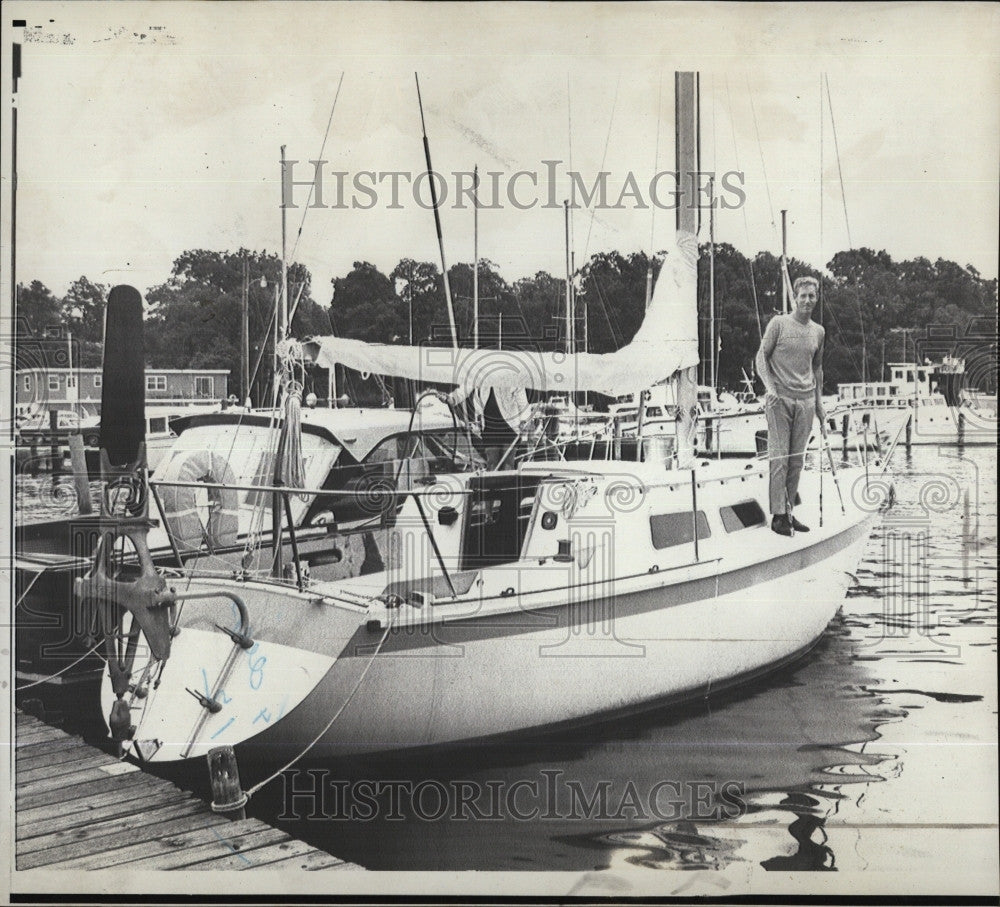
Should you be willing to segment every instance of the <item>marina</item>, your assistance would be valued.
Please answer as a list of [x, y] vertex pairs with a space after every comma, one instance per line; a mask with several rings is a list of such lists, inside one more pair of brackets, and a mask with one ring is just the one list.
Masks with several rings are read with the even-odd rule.
[[[898, 462], [894, 521], [872, 534], [857, 574], [859, 584], [810, 656], [775, 675], [699, 702], [540, 740], [522, 740], [420, 758], [374, 761], [308, 759], [250, 800], [248, 813], [286, 833], [369, 869], [398, 871], [497, 870], [669, 870], [694, 865], [731, 875], [773, 859], [775, 867], [852, 872], [893, 863], [918, 878], [931, 860], [959, 860], [966, 850], [989, 849], [996, 840], [989, 811], [996, 798], [996, 763], [989, 730], [996, 710], [996, 458], [989, 448], [937, 449], [920, 446]], [[396, 821], [384, 796], [372, 821], [350, 821], [351, 803], [310, 797], [313, 771], [348, 790], [380, 782], [403, 791]], [[453, 795], [459, 781], [474, 793], [483, 822], [455, 816], [455, 800], [437, 817], [437, 786]], [[726, 781], [737, 785], [728, 815], [698, 804], [696, 794], [719, 790]], [[207, 769], [201, 761], [170, 776], [186, 789], [206, 789]], [[505, 794], [520, 781], [522, 791], [511, 805], [536, 817], [524, 822], [507, 810]], [[648, 811], [648, 794], [660, 782], [669, 782], [659, 804], [665, 820]], [[630, 782], [643, 794], [638, 802], [646, 817], [623, 807]], [[241, 767], [247, 787], [266, 775], [250, 760]], [[93, 710], [70, 712], [68, 724], [99, 721]], [[606, 806], [586, 807], [606, 781]], [[489, 783], [503, 792], [492, 814]], [[48, 693], [45, 702], [58, 709], [65, 695]], [[428, 791], [426, 804], [413, 802], [422, 784]], [[905, 847], [898, 844], [900, 826], [907, 828]], [[964, 741], [959, 747], [946, 742], [958, 733]], [[24, 505], [42, 515], [43, 503]], [[44, 686], [20, 694], [35, 698]], [[292, 789], [306, 794], [289, 800]]]
[[[709, 33], [666, 52], [651, 27], [694, 19], [679, 5], [621, 10], [613, 28], [584, 5], [471, 5], [483, 47], [442, 51], [466, 31], [439, 6], [304, 6], [294, 42], [275, 5], [191, 8], [200, 31], [165, 7], [164, 23], [101, 38], [78, 7], [57, 13], [77, 28], [50, 42], [55, 21], [14, 20], [11, 216], [9, 643], [9, 829], [4, 883], [13, 899], [160, 896], [379, 898], [420, 892], [429, 897], [690, 898], [983, 896], [1000, 890], [997, 716], [997, 286], [991, 201], [937, 197], [927, 187], [992, 186], [997, 147], [970, 158], [982, 129], [927, 66], [906, 62], [895, 10], [872, 13], [878, 47], [830, 48], [772, 20], [791, 56], [711, 8], [720, 55], [700, 61]], [[114, 136], [113, 173], [131, 175], [93, 195], [95, 148]], [[970, 98], [996, 87], [973, 56], [952, 74]], [[806, 13], [833, 47], [852, 22], [820, 7]], [[129, 90], [80, 95], [94, 61]], [[906, 21], [934, 49], [975, 43]], [[900, 62], [876, 81], [863, 55]], [[226, 20], [235, 52], [221, 55], [215, 37]], [[85, 201], [51, 192], [62, 174]], [[954, 27], [988, 19], [962, 6]], [[214, 874], [254, 870], [246, 887]], [[560, 31], [576, 43], [565, 53], [547, 40]], [[417, 42], [435, 22], [445, 43]], [[917, 127], [935, 109], [941, 135]], [[43, 130], [72, 121], [52, 147]]]

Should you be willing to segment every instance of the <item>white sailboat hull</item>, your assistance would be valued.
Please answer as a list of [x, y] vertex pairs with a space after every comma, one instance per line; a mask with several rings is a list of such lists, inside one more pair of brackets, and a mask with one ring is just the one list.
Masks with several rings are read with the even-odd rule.
[[[191, 600], [164, 675], [171, 681], [132, 706], [136, 729], [131, 751], [155, 762], [197, 757], [220, 745], [236, 745], [267, 763], [293, 757], [311, 744], [310, 755], [319, 758], [453, 745], [557, 728], [706, 695], [790, 661], [813, 646], [840, 607], [867, 540], [872, 516], [848, 502], [847, 515], [840, 514], [830, 476], [825, 476], [825, 525], [819, 525], [817, 476], [803, 481], [804, 506], [796, 512], [814, 531], [785, 539], [761, 524], [730, 537], [719, 526], [697, 554], [691, 545], [669, 550], [675, 557], [651, 568], [627, 535], [613, 578], [558, 586], [577, 565], [547, 564], [533, 569], [527, 557], [479, 581], [480, 596], [382, 612], [350, 604], [342, 591], [339, 605], [318, 595], [253, 582], [235, 588], [246, 604], [255, 646], [238, 652], [213, 624], [233, 624], [233, 610], [225, 603]], [[698, 505], [710, 512], [724, 501], [760, 495], [767, 474], [758, 470], [727, 477], [714, 492], [706, 482]], [[362, 577], [348, 582], [375, 595], [384, 588], [384, 578]], [[195, 592], [234, 586], [222, 579], [191, 582]], [[221, 710], [210, 714], [189, 689], [218, 700]], [[108, 715], [115, 697], [105, 682], [104, 709]], [[849, 471], [840, 478], [847, 499], [852, 478]], [[737, 496], [727, 489], [732, 481], [740, 483]], [[378, 621], [391, 614], [391, 630]], [[635, 526], [649, 522], [639, 513]]]
[[[630, 616], [613, 616], [605, 625], [561, 626], [514, 636], [488, 637], [377, 656], [358, 693], [312, 752], [320, 758], [450, 745], [564, 726], [697, 697], [753, 677], [794, 658], [814, 645], [840, 606], [867, 535], [859, 534], [838, 556], [771, 581], [715, 598], [670, 606], [671, 588], [634, 594], [655, 604], [650, 611]], [[316, 734], [318, 718], [332, 715], [344, 704], [358, 674], [339, 660], [312, 694], [285, 719], [280, 730], [251, 742], [251, 747], [269, 750], [282, 744], [278, 736], [306, 742]], [[638, 605], [636, 601], [620, 601], [621, 610]]]

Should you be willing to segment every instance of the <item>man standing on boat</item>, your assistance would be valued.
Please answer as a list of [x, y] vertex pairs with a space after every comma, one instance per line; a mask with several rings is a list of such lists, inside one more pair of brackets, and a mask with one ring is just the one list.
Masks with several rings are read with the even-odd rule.
[[815, 415], [822, 421], [825, 416], [821, 400], [823, 377], [822, 365], [825, 330], [810, 318], [818, 297], [818, 281], [811, 277], [800, 277], [794, 283], [794, 312], [773, 317], [767, 326], [756, 359], [756, 367], [766, 389], [765, 407], [768, 429], [768, 450], [770, 470], [769, 497], [773, 531], [785, 536], [810, 530], [793, 517], [792, 510], [795, 501], [806, 448]]

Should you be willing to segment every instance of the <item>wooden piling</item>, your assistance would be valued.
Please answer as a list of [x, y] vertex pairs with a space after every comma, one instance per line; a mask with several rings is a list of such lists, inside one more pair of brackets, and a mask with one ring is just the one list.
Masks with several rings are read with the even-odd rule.
[[91, 502], [85, 451], [82, 436], [76, 432], [71, 432], [68, 439], [70, 456], [79, 512], [86, 515], [92, 513], [92, 506]]

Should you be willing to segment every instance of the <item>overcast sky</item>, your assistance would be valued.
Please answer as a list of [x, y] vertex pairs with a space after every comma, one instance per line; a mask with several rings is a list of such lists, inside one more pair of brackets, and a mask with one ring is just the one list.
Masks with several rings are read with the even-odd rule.
[[[534, 209], [481, 210], [478, 248], [510, 280], [542, 270], [564, 274], [563, 212], [540, 206], [568, 196], [568, 161], [589, 186], [602, 168], [608, 172], [608, 204], [614, 204], [631, 172], [643, 198], [626, 195], [623, 209], [575, 212], [572, 241], [578, 263], [595, 251], [664, 248], [674, 213], [650, 207], [649, 180], [657, 170], [673, 170], [673, 72], [693, 68], [701, 73], [702, 169], [745, 172], [745, 205], [717, 213], [716, 237], [745, 251], [780, 250], [779, 209], [789, 210], [789, 254], [820, 265], [850, 243], [886, 250], [895, 258], [943, 257], [997, 276], [1000, 6], [968, 4], [500, 5], [86, 3], [70, 5], [35, 2], [5, 5], [5, 47], [20, 34], [25, 46], [19, 89], [17, 279], [40, 279], [59, 294], [79, 274], [109, 284], [128, 281], [143, 290], [166, 279], [173, 258], [186, 248], [280, 250], [280, 145], [297, 161], [296, 178], [307, 179], [310, 159], [318, 158], [339, 81], [344, 76], [325, 147], [324, 203], [336, 201], [335, 171], [347, 172], [347, 190], [358, 171], [418, 173], [425, 167], [413, 71], [419, 72], [434, 167], [437, 172], [499, 171], [501, 191], [519, 169], [539, 173], [537, 189], [521, 176], [516, 196]], [[398, 209], [384, 180], [372, 209], [310, 209], [294, 255], [313, 272], [315, 298], [327, 302], [329, 280], [364, 259], [388, 272], [401, 257], [438, 260], [432, 212], [414, 203], [411, 186], [401, 179]], [[452, 176], [442, 216], [447, 262], [472, 261], [473, 212], [454, 208]], [[294, 246], [303, 210], [289, 212], [289, 249]], [[821, 98], [821, 75], [828, 79], [833, 118]], [[552, 190], [544, 160], [560, 160]], [[9, 30], [17, 16], [29, 22], [23, 33]], [[367, 205], [371, 196], [348, 191], [347, 198]]]

